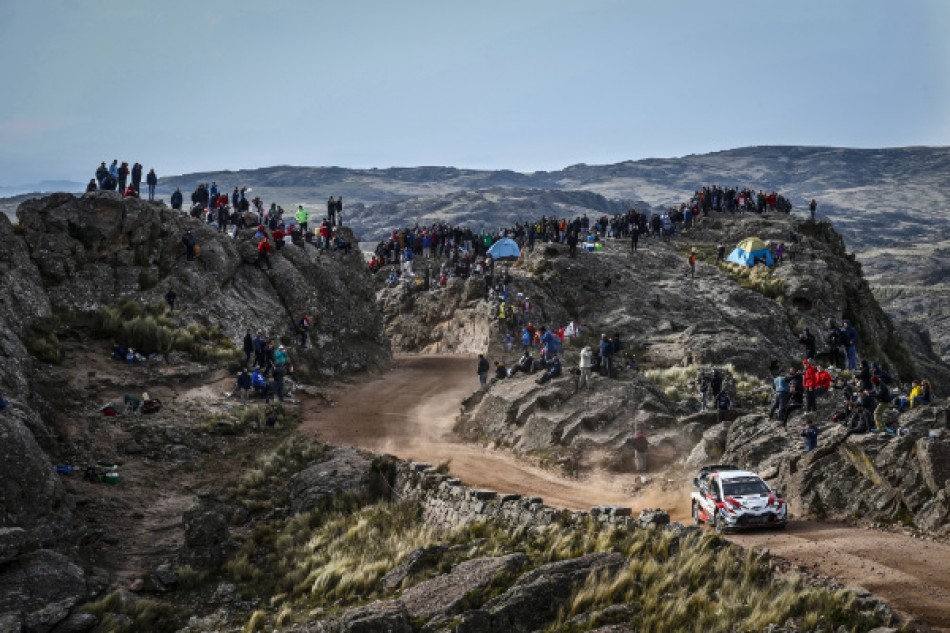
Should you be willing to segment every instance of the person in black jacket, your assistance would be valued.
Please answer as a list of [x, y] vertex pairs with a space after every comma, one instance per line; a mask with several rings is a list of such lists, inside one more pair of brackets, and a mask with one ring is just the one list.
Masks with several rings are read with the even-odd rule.
[[572, 230], [569, 234], [567, 238], [567, 243], [569, 247], [569, 254], [571, 258], [575, 258], [578, 241], [578, 237], [577, 232]]
[[248, 397], [252, 384], [251, 376], [246, 367], [238, 374], [237, 381], [237, 386], [241, 399], [242, 404], [247, 404]]
[[485, 358], [483, 354], [478, 354], [477, 373], [479, 380], [480, 389], [484, 390], [487, 386], [487, 378], [490, 366], [489, 365], [489, 361]]
[[118, 175], [118, 186], [120, 191], [125, 191], [130, 169], [127, 162], [123, 162], [119, 167], [117, 171]]
[[254, 351], [254, 342], [251, 334], [251, 330], [248, 329], [244, 337], [243, 342], [243, 350], [245, 353], [245, 358], [244, 365], [246, 368], [249, 364], [251, 356]]
[[136, 193], [140, 195], [140, 186], [142, 179], [142, 165], [136, 162], [133, 166], [131, 171], [132, 185]]
[[148, 187], [148, 200], [153, 202], [155, 198], [155, 191], [157, 183], [157, 175], [155, 172], [154, 168], [149, 171], [147, 175], [146, 180]]
[[98, 183], [99, 187], [102, 188], [102, 184], [105, 178], [109, 176], [109, 171], [104, 161], [103, 161], [97, 169], [95, 173], [95, 178]]
[[807, 326], [799, 335], [799, 341], [805, 348], [806, 358], [813, 359], [816, 357], [816, 340], [814, 334], [812, 334], [810, 330]]
[[170, 202], [173, 209], [178, 210], [182, 209], [183, 200], [183, 196], [180, 190], [180, 188], [176, 188], [176, 190], [171, 196]]
[[98, 186], [95, 177], [88, 182], [86, 189], [86, 192], [93, 192], [98, 190]]

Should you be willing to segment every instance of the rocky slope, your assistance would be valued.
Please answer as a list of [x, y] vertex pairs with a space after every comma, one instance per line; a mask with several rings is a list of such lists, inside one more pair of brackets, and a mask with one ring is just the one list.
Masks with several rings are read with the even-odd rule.
[[[906, 519], [926, 531], [940, 531], [947, 515], [944, 440], [927, 441], [931, 429], [947, 429], [945, 405], [916, 412], [906, 422], [911, 434], [898, 440], [859, 436], [844, 440], [842, 429], [828, 421], [836, 403], [827, 395], [819, 419], [830, 447], [808, 456], [801, 454], [798, 417], [786, 428], [762, 419], [770, 398], [772, 377], [778, 369], [799, 365], [803, 350], [795, 335], [806, 325], [819, 334], [829, 319], [850, 318], [860, 332], [859, 356], [889, 365], [905, 381], [919, 375], [910, 353], [863, 278], [861, 267], [828, 222], [801, 222], [787, 216], [729, 217], [713, 215], [669, 244], [646, 238], [634, 254], [626, 242], [608, 240], [605, 251], [569, 258], [565, 246], [540, 244], [511, 270], [513, 292], [531, 297], [533, 323], [556, 328], [573, 320], [583, 333], [564, 342], [566, 376], [543, 385], [520, 373], [466, 399], [455, 429], [460, 437], [514, 450], [570, 472], [605, 467], [617, 471], [633, 470], [631, 440], [637, 428], [645, 430], [651, 441], [649, 468], [655, 471], [685, 463], [690, 470], [722, 459], [761, 472], [787, 493], [796, 511], [888, 521]], [[482, 277], [452, 280], [446, 289], [405, 294], [402, 289], [380, 289], [379, 302], [396, 349], [481, 352], [510, 366], [520, 352], [506, 350]], [[770, 273], [754, 279], [728, 265], [715, 265], [715, 244], [733, 244], [750, 235], [787, 243], [790, 231], [800, 236], [790, 255]], [[595, 346], [600, 333], [620, 333], [624, 350], [636, 357], [638, 370], [622, 368], [616, 381], [595, 375], [592, 392], [578, 391], [571, 372], [583, 344]], [[697, 378], [715, 369], [721, 371], [734, 406], [725, 423], [717, 423], [715, 413], [699, 413]], [[695, 280], [686, 276], [685, 257], [691, 250], [701, 254]], [[478, 332], [475, 348], [459, 345], [474, 339], [453, 334]]]
[[[11, 406], [0, 414], [2, 465], [0, 532], [0, 584], [43, 582], [46, 576], [61, 576], [67, 588], [53, 583], [47, 594], [5, 596], [0, 613], [17, 613], [28, 631], [48, 631], [69, 615], [70, 608], [86, 596], [84, 571], [47, 547], [75, 556], [82, 531], [76, 525], [77, 493], [66, 490], [52, 463], [86, 464], [116, 454], [117, 441], [102, 452], [95, 442], [98, 424], [80, 422], [90, 416], [101, 419], [97, 409], [105, 400], [122, 401], [122, 393], [180, 388], [192, 381], [208, 380], [215, 362], [234, 362], [245, 329], [259, 330], [292, 344], [296, 319], [305, 312], [314, 319], [313, 345], [290, 352], [302, 373], [317, 381], [387, 364], [390, 352], [375, 305], [372, 283], [359, 256], [322, 252], [312, 247], [289, 245], [274, 256], [272, 272], [254, 268], [255, 242], [249, 233], [234, 240], [180, 213], [159, 205], [102, 193], [76, 197], [65, 193], [28, 201], [18, 208], [19, 225], [0, 217], [0, 386]], [[179, 347], [141, 351], [165, 353], [142, 366], [127, 368], [129, 375], [119, 381], [108, 378], [109, 340], [96, 316], [129, 314], [126, 335], [148, 341], [170, 336]], [[195, 262], [186, 262], [180, 239], [187, 227], [195, 231], [203, 250]], [[165, 292], [173, 286], [179, 295], [179, 309], [169, 315], [161, 309], [135, 306], [162, 305]], [[173, 368], [183, 364], [193, 367], [182, 374]], [[189, 363], [189, 349], [203, 354]], [[177, 412], [188, 419], [188, 406]], [[154, 319], [145, 310], [164, 315]], [[181, 445], [180, 456], [190, 450]]]

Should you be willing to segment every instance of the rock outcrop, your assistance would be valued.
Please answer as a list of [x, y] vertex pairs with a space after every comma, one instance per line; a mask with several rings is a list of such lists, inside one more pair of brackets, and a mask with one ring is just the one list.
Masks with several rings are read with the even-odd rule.
[[[287, 244], [271, 256], [272, 269], [256, 269], [256, 241], [250, 228], [234, 238], [165, 205], [123, 198], [109, 191], [82, 195], [56, 194], [23, 202], [17, 210], [18, 224], [14, 226], [5, 214], [0, 215], [0, 354], [0, 391], [11, 403], [0, 420], [0, 583], [19, 582], [27, 588], [46, 583], [53, 567], [67, 580], [74, 577], [70, 563], [53, 551], [38, 557], [37, 548], [54, 548], [73, 556], [84, 532], [72, 525], [76, 500], [67, 495], [53, 464], [81, 464], [100, 447], [74, 445], [76, 429], [86, 421], [66, 419], [65, 412], [80, 408], [84, 414], [101, 403], [87, 401], [95, 391], [81, 388], [97, 375], [90, 370], [78, 381], [61, 367], [45, 364], [66, 353], [87, 354], [80, 336], [61, 323], [127, 302], [140, 305], [164, 303], [165, 292], [173, 288], [179, 297], [168, 327], [185, 333], [187, 327], [219, 328], [230, 349], [240, 349], [245, 330], [261, 331], [290, 345], [297, 340], [296, 324], [302, 314], [313, 320], [309, 347], [295, 347], [291, 355], [300, 375], [316, 382], [389, 364], [390, 350], [375, 303], [375, 290], [359, 253], [326, 252], [307, 244]], [[89, 618], [69, 611], [85, 591], [53, 596], [36, 589], [34, 598], [12, 591], [0, 607], [0, 614], [12, 612], [25, 630], [45, 631], [70, 617], [63, 630], [89, 625]], [[230, 550], [225, 510], [209, 502], [189, 514], [186, 523], [186, 558], [198, 568], [221, 564]], [[144, 424], [123, 442], [123, 454], [181, 461], [208, 442], [194, 433], [163, 436], [159, 443], [147, 439], [161, 431]], [[179, 378], [205, 380], [212, 374], [213, 361], [175, 350], [149, 372], [149, 381], [176, 383]], [[201, 248], [195, 261], [186, 261], [182, 237], [187, 230], [193, 231]], [[116, 390], [143, 387], [120, 381], [112, 385]], [[162, 371], [173, 365], [187, 367], [187, 372]], [[57, 341], [53, 327], [70, 338]], [[109, 354], [105, 344], [91, 353]]]
[[836, 423], [820, 423], [819, 447], [813, 452], [803, 453], [798, 435], [801, 425], [798, 421], [790, 422], [788, 429], [758, 413], [745, 416], [731, 423], [722, 450], [722, 461], [759, 472], [774, 486], [785, 493], [792, 510], [809, 515], [868, 519], [874, 521], [910, 521], [922, 530], [940, 534], [950, 533], [946, 520], [950, 513], [947, 493], [950, 486], [950, 429], [947, 425], [948, 408], [944, 401], [935, 406], [914, 409], [901, 416], [900, 423], [907, 435], [865, 434], [847, 436], [845, 429]]

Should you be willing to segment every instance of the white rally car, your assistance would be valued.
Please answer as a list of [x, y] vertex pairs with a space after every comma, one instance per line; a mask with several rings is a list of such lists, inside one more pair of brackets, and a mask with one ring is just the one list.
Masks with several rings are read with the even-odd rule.
[[697, 525], [704, 523], [711, 525], [719, 532], [760, 527], [785, 528], [788, 518], [787, 505], [780, 494], [770, 488], [757, 474], [727, 465], [713, 465], [702, 468], [693, 483], [698, 490], [691, 493], [692, 515]]

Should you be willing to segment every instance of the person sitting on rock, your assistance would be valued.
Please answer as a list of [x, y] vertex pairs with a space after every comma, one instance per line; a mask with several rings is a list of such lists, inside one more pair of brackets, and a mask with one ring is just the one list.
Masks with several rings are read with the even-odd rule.
[[263, 372], [259, 366], [255, 366], [251, 375], [251, 380], [252, 386], [256, 394], [266, 399], [269, 399], [270, 387]]
[[86, 192], [94, 192], [98, 190], [98, 186], [96, 181], [93, 177], [93, 179], [90, 179], [89, 183], [88, 183], [86, 188]]
[[508, 372], [503, 362], [499, 361], [495, 361], [495, 380], [503, 380], [508, 377]]
[[127, 198], [131, 197], [132, 198], [138, 198], [139, 196], [138, 192], [135, 190], [134, 186], [130, 184], [131, 185], [127, 186], [122, 195]]
[[514, 376], [519, 371], [530, 375], [534, 370], [535, 362], [531, 354], [530, 349], [526, 349], [524, 353], [517, 363], [509, 370], [509, 377]]
[[562, 373], [562, 368], [560, 360], [557, 354], [555, 353], [547, 358], [546, 363], [546, 369], [544, 373], [537, 381], [537, 384], [545, 384], [554, 378], [559, 377]]

